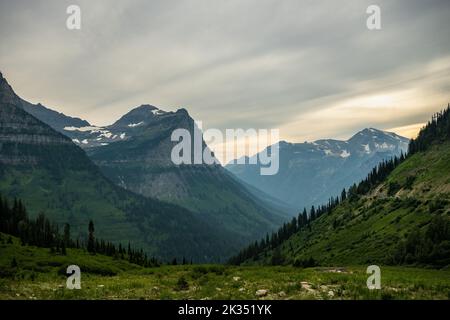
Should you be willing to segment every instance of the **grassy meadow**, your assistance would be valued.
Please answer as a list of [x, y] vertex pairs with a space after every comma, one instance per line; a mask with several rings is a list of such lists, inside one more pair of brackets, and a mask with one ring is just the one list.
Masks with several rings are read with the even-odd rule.
[[[0, 245], [0, 299], [167, 299], [362, 299], [450, 299], [450, 270], [440, 270], [406, 267], [395, 267], [381, 266], [381, 290], [368, 290], [366, 284], [366, 266], [344, 266], [301, 268], [289, 266], [240, 266], [208, 265], [167, 265], [151, 268], [143, 268], [126, 261], [100, 255], [92, 255], [80, 249], [67, 249], [67, 255], [52, 254], [49, 249], [26, 246], [21, 246], [18, 239], [11, 237], [12, 243], [6, 241], [4, 233]], [[77, 264], [81, 270], [81, 290], [66, 289], [66, 267], [71, 264]]]

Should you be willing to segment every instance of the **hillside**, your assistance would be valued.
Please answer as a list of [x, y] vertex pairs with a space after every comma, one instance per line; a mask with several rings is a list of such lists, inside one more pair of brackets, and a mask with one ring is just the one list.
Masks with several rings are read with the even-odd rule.
[[365, 177], [373, 167], [378, 165], [382, 161], [406, 152], [408, 144], [408, 139], [392, 133], [372, 128], [368, 128], [360, 131], [347, 140], [322, 139], [313, 142], [297, 143], [291, 143], [284, 141], [279, 142], [280, 162], [280, 168], [278, 174], [271, 176], [263, 176], [259, 174], [259, 165], [229, 164], [225, 167], [244, 182], [296, 208], [308, 207], [320, 205], [327, 201], [329, 197], [340, 193], [343, 188], [347, 188]]
[[[340, 265], [367, 264], [409, 264], [441, 266], [450, 265], [450, 108], [431, 121], [411, 144], [411, 151], [407, 158], [389, 162], [384, 170], [379, 170], [379, 174], [372, 174], [365, 180], [334, 201], [340, 203], [323, 212], [306, 223], [285, 240], [279, 243], [263, 241], [247, 250], [243, 255], [236, 257], [233, 262], [251, 264]], [[287, 233], [292, 224], [279, 231], [281, 235]]]

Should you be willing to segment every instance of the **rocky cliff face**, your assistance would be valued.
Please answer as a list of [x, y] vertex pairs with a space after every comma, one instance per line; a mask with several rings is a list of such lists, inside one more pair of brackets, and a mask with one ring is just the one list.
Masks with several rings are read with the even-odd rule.
[[[0, 103], [0, 164], [31, 166], [41, 165], [46, 166], [50, 165], [48, 155], [48, 150], [51, 149], [63, 155], [67, 156], [67, 160], [57, 166], [75, 164], [77, 166], [82, 163], [72, 162], [83, 154], [82, 150], [74, 146], [70, 139], [55, 131], [45, 124], [28, 114], [20, 108], [8, 103]], [[87, 164], [90, 161], [81, 161]]]
[[0, 73], [0, 163], [6, 164], [23, 165], [34, 165], [47, 160], [32, 151], [33, 149], [42, 148], [49, 145], [56, 146], [65, 146], [72, 145], [71, 141], [63, 135], [56, 132], [47, 125], [35, 118], [31, 116], [22, 109], [23, 105], [23, 101], [14, 92], [2, 75]]

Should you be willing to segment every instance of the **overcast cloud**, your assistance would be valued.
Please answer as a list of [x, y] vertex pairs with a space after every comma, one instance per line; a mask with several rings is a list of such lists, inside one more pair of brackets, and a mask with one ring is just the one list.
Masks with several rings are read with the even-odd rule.
[[[274, 0], [108, 1], [0, 1], [0, 69], [19, 95], [31, 102], [38, 102], [69, 115], [81, 117], [96, 125], [110, 124], [136, 105], [149, 103], [170, 111], [185, 107], [195, 119], [203, 121], [204, 128], [280, 128], [281, 139], [297, 142], [321, 138], [346, 138], [366, 126], [393, 130], [401, 134], [413, 135], [419, 126], [450, 101], [450, 1], [302, 1]], [[66, 29], [66, 9], [69, 4], [78, 4], [82, 11], [82, 29], [76, 32]], [[366, 28], [366, 7], [377, 3], [381, 8], [382, 30], [371, 31]]]

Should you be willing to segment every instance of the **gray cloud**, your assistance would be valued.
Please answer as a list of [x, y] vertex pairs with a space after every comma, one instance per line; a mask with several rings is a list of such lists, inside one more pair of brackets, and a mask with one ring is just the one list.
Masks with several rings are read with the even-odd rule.
[[[297, 141], [312, 138], [345, 136], [364, 126], [375, 126], [387, 129], [425, 121], [448, 101], [450, 42], [448, 35], [450, 6], [448, 1], [375, 1], [381, 6], [382, 30], [370, 31], [365, 27], [366, 7], [374, 1], [297, 1], [255, 0], [117, 1], [0, 1], [0, 68], [19, 94], [30, 101], [42, 103], [68, 114], [85, 118], [95, 124], [109, 124], [135, 105], [150, 103], [170, 111], [185, 106], [196, 119], [202, 120], [205, 127], [231, 128], [240, 127], [280, 127], [282, 138]], [[70, 31], [65, 28], [65, 9], [70, 4], [79, 4], [82, 10], [82, 31]], [[364, 108], [374, 97], [389, 96], [386, 103], [378, 108]], [[360, 103], [362, 112], [346, 105], [354, 100]]]

